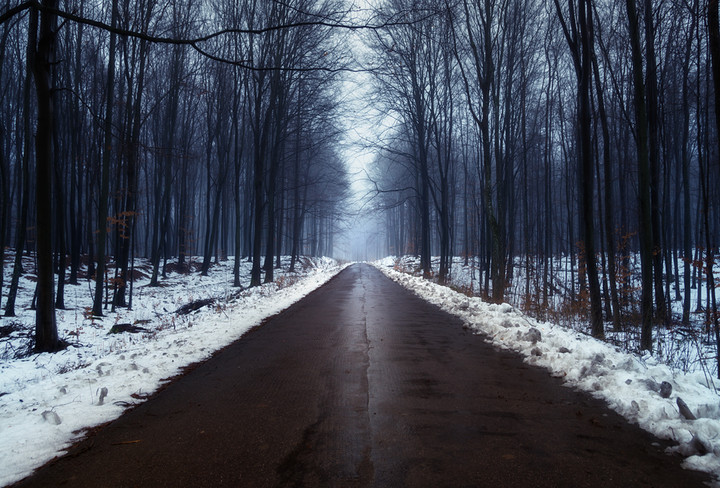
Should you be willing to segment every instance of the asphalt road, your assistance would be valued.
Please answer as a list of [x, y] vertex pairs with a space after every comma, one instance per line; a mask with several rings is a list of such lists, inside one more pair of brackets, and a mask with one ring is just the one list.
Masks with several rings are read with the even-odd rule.
[[666, 444], [627, 422], [587, 395], [564, 387], [545, 371], [524, 364], [516, 354], [496, 350], [462, 327], [459, 320], [424, 302], [367, 265], [353, 265], [299, 303], [249, 333], [142, 404], [77, 444], [67, 455], [40, 469], [35, 475], [17, 484], [24, 487], [375, 487], [701, 487], [707, 476], [680, 468], [681, 459], [663, 454]]

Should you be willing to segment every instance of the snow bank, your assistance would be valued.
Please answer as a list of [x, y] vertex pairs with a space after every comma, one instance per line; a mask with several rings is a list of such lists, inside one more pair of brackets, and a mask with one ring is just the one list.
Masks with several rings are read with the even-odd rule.
[[[110, 314], [102, 321], [84, 318], [80, 299], [87, 303], [87, 289], [80, 292], [69, 286], [67, 297], [73, 310], [58, 311], [59, 334], [74, 345], [59, 353], [34, 355], [20, 359], [5, 358], [0, 361], [0, 487], [19, 480], [69, 447], [81, 434], [77, 432], [117, 418], [127, 407], [142, 401], [169, 378], [181, 372], [184, 366], [206, 359], [215, 351], [233, 342], [264, 319], [283, 310], [326, 282], [341, 270], [335, 261], [324, 259], [315, 261], [312, 268], [300, 274], [281, 274], [277, 282], [237, 293], [232, 286], [232, 261], [213, 268], [208, 278], [197, 275], [173, 275], [159, 288], [136, 288], [134, 310]], [[186, 315], [173, 313], [182, 305], [201, 298], [216, 298], [215, 304]], [[135, 324], [147, 331], [135, 334], [109, 334], [110, 328], [119, 323]], [[33, 312], [23, 309], [13, 322], [31, 330]], [[9, 341], [5, 347], [19, 348], [17, 339], [14, 346]], [[32, 295], [18, 298], [18, 303], [28, 300]], [[249, 269], [243, 269], [244, 275], [249, 275]], [[74, 293], [81, 295], [75, 301]]]
[[[613, 346], [578, 332], [529, 318], [508, 304], [489, 304], [479, 298], [467, 296], [427, 280], [391, 269], [395, 261], [391, 258], [376, 262], [377, 267], [390, 278], [446, 311], [460, 317], [468, 327], [485, 336], [487, 341], [498, 347], [514, 350], [523, 354], [527, 363], [547, 368], [553, 376], [563, 378], [567, 385], [578, 388], [606, 401], [610, 408], [660, 438], [676, 441], [679, 446], [671, 448], [686, 456], [683, 467], [708, 472], [720, 478], [720, 401], [714, 380], [700, 372], [683, 374], [659, 362], [649, 354], [641, 357], [624, 352]], [[678, 398], [683, 400], [697, 419], [689, 420], [683, 417], [678, 406]]]

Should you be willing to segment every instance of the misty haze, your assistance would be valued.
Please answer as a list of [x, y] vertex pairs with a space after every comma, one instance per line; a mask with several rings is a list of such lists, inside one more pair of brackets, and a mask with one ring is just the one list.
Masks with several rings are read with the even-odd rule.
[[627, 0], [623, 2], [580, 0], [4, 0], [0, 13], [0, 486], [128, 486], [337, 487], [716, 486], [720, 481], [720, 320], [717, 301], [720, 234], [720, 30], [718, 0]]

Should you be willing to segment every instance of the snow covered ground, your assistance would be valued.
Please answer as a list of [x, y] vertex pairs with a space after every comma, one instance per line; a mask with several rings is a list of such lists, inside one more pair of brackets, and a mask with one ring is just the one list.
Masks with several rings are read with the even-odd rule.
[[[82, 435], [83, 430], [116, 418], [129, 406], [143, 401], [169, 378], [182, 372], [184, 366], [206, 359], [215, 351], [234, 341], [255, 325], [286, 308], [326, 282], [342, 268], [331, 259], [304, 260], [297, 273], [278, 272], [275, 283], [241, 291], [233, 287], [233, 259], [212, 266], [208, 277], [193, 273], [189, 275], [170, 273], [159, 288], [145, 286], [149, 280], [145, 277], [135, 284], [132, 310], [120, 309], [115, 313], [107, 313], [102, 320], [86, 318], [84, 310], [91, 305], [91, 290], [89, 282], [66, 288], [66, 311], [58, 310], [58, 327], [61, 338], [72, 345], [57, 354], [27, 354], [35, 314], [29, 308], [34, 288], [30, 272], [21, 279], [16, 308], [17, 318], [0, 317], [0, 487], [18, 480], [63, 451]], [[215, 299], [213, 304], [186, 315], [174, 313], [182, 305], [205, 298]], [[146, 329], [137, 333], [109, 333], [115, 324], [129, 324]], [[250, 263], [242, 263], [243, 283], [249, 283]], [[32, 261], [27, 261], [25, 269], [32, 269]], [[8, 281], [11, 266], [6, 266]]]
[[[88, 428], [115, 419], [129, 406], [142, 401], [171, 377], [181, 372], [184, 366], [207, 358], [215, 351], [232, 342], [263, 319], [282, 310], [334, 276], [342, 268], [332, 260], [317, 260], [298, 274], [281, 273], [276, 283], [240, 292], [232, 286], [232, 259], [212, 267], [209, 276], [172, 274], [157, 288], [146, 287], [146, 277], [136, 283], [133, 309], [110, 313], [102, 320], [86, 318], [84, 311], [90, 304], [91, 289], [88, 282], [66, 288], [67, 311], [58, 311], [59, 334], [72, 345], [58, 354], [25, 355], [29, 345], [34, 313], [28, 310], [34, 287], [30, 273], [22, 279], [15, 318], [0, 317], [0, 486], [14, 482], [63, 451]], [[526, 356], [526, 362], [546, 368], [555, 376], [606, 401], [611, 408], [655, 435], [680, 443], [675, 449], [686, 456], [685, 467], [709, 472], [720, 478], [720, 398], [716, 389], [720, 384], [700, 368], [689, 374], [670, 367], [650, 355], [640, 356], [621, 351], [618, 347], [596, 340], [577, 330], [531, 319], [508, 304], [494, 305], [394, 269], [394, 258], [375, 263], [385, 274], [427, 300], [456, 315], [498, 347], [517, 350]], [[174, 313], [180, 306], [204, 298], [217, 299], [213, 304], [184, 316]], [[137, 333], [109, 334], [115, 324], [134, 324], [148, 330]], [[678, 397], [688, 405], [696, 420], [682, 418], [678, 405]], [[244, 284], [249, 281], [249, 263], [243, 263]], [[666, 399], [667, 388], [666, 382], [673, 388]]]
[[[532, 319], [507, 303], [498, 305], [486, 303], [481, 298], [471, 297], [417, 276], [395, 270], [396, 259], [387, 258], [374, 264], [389, 277], [428, 301], [463, 319], [468, 327], [485, 336], [489, 342], [499, 347], [521, 352], [527, 363], [547, 368], [553, 376], [563, 378], [567, 385], [584, 390], [606, 401], [610, 408], [660, 438], [676, 441], [679, 445], [673, 449], [686, 456], [684, 467], [711, 473], [720, 480], [720, 397], [717, 389], [720, 383], [701, 370], [690, 373], [684, 373], [661, 362], [649, 354], [642, 356], [632, 354], [575, 330]], [[689, 420], [681, 415], [679, 405], [683, 401], [697, 419]]]

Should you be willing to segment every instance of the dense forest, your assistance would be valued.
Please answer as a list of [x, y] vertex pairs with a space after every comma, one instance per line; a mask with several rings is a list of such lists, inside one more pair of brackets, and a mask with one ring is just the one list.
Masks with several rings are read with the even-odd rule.
[[347, 80], [356, 77], [371, 86], [371, 106], [383, 115], [371, 140], [376, 157], [367, 171], [372, 206], [381, 218], [386, 254], [420, 256], [420, 271], [445, 283], [452, 274], [454, 255], [479, 268], [478, 293], [498, 303], [520, 288], [526, 307], [541, 315], [553, 302], [550, 297], [561, 293], [585, 315], [592, 335], [603, 338], [607, 322], [616, 330], [639, 326], [642, 349], [653, 349], [653, 326], [690, 323], [692, 313], [702, 312], [707, 331], [720, 340], [713, 273], [719, 237], [720, 169], [719, 125], [720, 41], [717, 0], [566, 0], [380, 0], [359, 6], [337, 0], [50, 0], [22, 2], [3, 0], [0, 13], [0, 263], [12, 258], [11, 274], [0, 269], [3, 314], [13, 316], [23, 254], [36, 258], [37, 350], [58, 348], [54, 308], [63, 308], [65, 285], [94, 279], [93, 314], [131, 305], [133, 266], [137, 256], [151, 261], [153, 286], [170, 270], [191, 272], [190, 257], [197, 257], [197, 271], [206, 274], [212, 262], [230, 256], [253, 261], [251, 283], [240, 283], [236, 265], [235, 286], [255, 286], [271, 280], [280, 256], [321, 255], [334, 253], [336, 234], [351, 212], [352, 177], [340, 147], [358, 106], [348, 106]]
[[[447, 3], [386, 0], [381, 11], [389, 16], [406, 11], [417, 23], [374, 32], [367, 37], [376, 93], [396, 123], [383, 145], [371, 174], [377, 208], [384, 214], [386, 253], [394, 255], [419, 254], [421, 272], [442, 282], [449, 279], [453, 255], [478, 268], [476, 292], [496, 302], [507, 300], [511, 285], [517, 302], [541, 317], [557, 302], [552, 295], [563, 295], [569, 311], [579, 311], [595, 337], [604, 337], [607, 322], [613, 330], [639, 327], [639, 347], [653, 349], [652, 327], [691, 323], [691, 314], [700, 314], [710, 336], [719, 339], [714, 273], [719, 233], [720, 174], [716, 96], [720, 75], [717, 1], [463, 0]], [[431, 256], [440, 255], [438, 268], [431, 267]]]
[[[0, 206], [0, 262], [7, 247], [15, 248], [12, 276], [3, 276], [0, 266], [0, 287], [8, 287], [3, 314], [13, 316], [23, 253], [37, 253], [38, 349], [57, 347], [53, 307], [64, 308], [64, 286], [88, 277], [96, 281], [92, 312], [99, 317], [110, 300], [112, 308], [131, 305], [131, 273], [135, 256], [151, 259], [153, 285], [170, 269], [189, 271], [188, 256], [201, 256], [200, 272], [206, 273], [213, 260], [232, 255], [253, 260], [252, 286], [271, 280], [280, 255], [332, 254], [334, 231], [350, 184], [336, 147], [340, 134], [336, 93], [339, 60], [344, 51], [334, 30], [316, 21], [339, 10], [333, 2], [300, 1], [289, 3], [262, 1], [133, 0], [81, 1], [3, 2], [0, 32], [0, 172], [2, 191]], [[248, 285], [239, 281], [236, 261], [235, 286]], [[47, 341], [40, 339], [43, 330], [49, 331]]]

